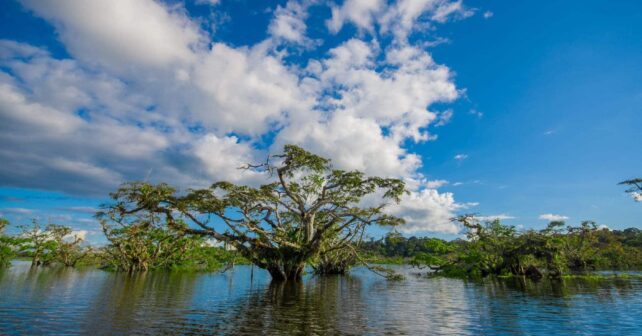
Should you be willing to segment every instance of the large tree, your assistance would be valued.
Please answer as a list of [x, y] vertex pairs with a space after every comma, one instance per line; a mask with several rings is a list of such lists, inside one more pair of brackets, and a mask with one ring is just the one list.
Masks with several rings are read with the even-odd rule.
[[[360, 237], [368, 224], [395, 225], [403, 223], [402, 219], [385, 214], [382, 209], [391, 201], [398, 202], [405, 190], [404, 182], [398, 179], [366, 176], [361, 172], [333, 169], [329, 160], [310, 153], [296, 146], [286, 144], [283, 154], [269, 157], [266, 163], [255, 165], [250, 164], [243, 168], [265, 176], [269, 183], [256, 187], [219, 182], [206, 189], [194, 189], [182, 194], [166, 184], [153, 185], [139, 182], [125, 184], [112, 195], [114, 202], [105, 206], [103, 211], [98, 215], [103, 221], [122, 223], [142, 216], [167, 225], [186, 234], [207, 236], [229, 244], [254, 264], [269, 271], [273, 279], [279, 281], [300, 279], [306, 264], [314, 262], [322, 252], [327, 253], [348, 247]], [[365, 206], [364, 197], [371, 197]]]

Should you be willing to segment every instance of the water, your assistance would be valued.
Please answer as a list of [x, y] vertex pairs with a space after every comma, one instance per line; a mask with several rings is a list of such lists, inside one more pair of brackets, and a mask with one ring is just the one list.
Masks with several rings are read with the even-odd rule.
[[266, 272], [242, 265], [226, 273], [150, 273], [133, 276], [96, 270], [49, 269], [31, 270], [26, 262], [15, 262], [12, 267], [0, 272], [0, 334], [110, 335], [117, 334], [198, 334], [297, 335], [302, 334], [337, 335], [386, 334], [390, 335], [461, 334], [531, 334], [536, 335], [569, 334], [591, 335], [600, 334], [634, 335], [642, 333], [642, 281], [638, 279], [598, 281], [566, 281], [562, 284], [543, 282], [538, 283], [503, 280], [499, 281], [472, 282], [453, 279], [417, 277], [413, 269], [406, 267], [398, 268], [407, 275], [406, 281], [394, 282], [385, 280], [361, 268], [354, 269], [349, 276], [322, 277], [306, 276], [303, 283], [272, 285]]

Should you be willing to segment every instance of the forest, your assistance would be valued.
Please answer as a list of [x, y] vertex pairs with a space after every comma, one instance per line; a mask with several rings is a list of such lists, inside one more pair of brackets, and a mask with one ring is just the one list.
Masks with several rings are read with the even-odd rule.
[[[51, 223], [44, 226], [34, 219], [31, 225], [21, 226], [19, 234], [10, 235], [3, 233], [10, 222], [0, 218], [0, 266], [7, 267], [14, 257], [29, 258], [33, 267], [58, 265], [66, 267], [92, 266], [114, 271], [139, 272], [155, 270], [209, 271], [229, 268], [238, 263], [253, 264], [268, 271], [274, 281], [298, 281], [306, 271], [321, 275], [343, 274], [356, 265], [362, 265], [381, 275], [398, 279], [396, 273], [375, 264], [407, 263], [434, 275], [472, 278], [518, 276], [540, 279], [583, 274], [598, 270], [642, 269], [642, 233], [641, 229], [611, 230], [592, 221], [584, 221], [576, 227], [561, 221], [550, 222], [543, 230], [519, 230], [498, 220], [484, 221], [472, 213], [451, 219], [459, 224], [465, 237], [451, 241], [427, 237], [405, 237], [395, 230], [405, 220], [385, 213], [385, 206], [400, 200], [405, 191], [404, 182], [397, 179], [369, 177], [358, 171], [345, 171], [332, 168], [330, 161], [290, 144], [265, 163], [243, 167], [269, 176], [273, 181], [256, 188], [219, 181], [206, 189], [193, 189], [180, 193], [170, 185], [135, 182], [123, 184], [96, 215], [108, 244], [99, 247], [88, 245], [67, 226]], [[366, 238], [366, 228], [373, 225], [390, 227], [392, 231], [378, 240]], [[637, 201], [642, 190], [642, 180], [635, 179], [620, 182]], [[363, 207], [363, 198], [375, 195], [380, 202]]]

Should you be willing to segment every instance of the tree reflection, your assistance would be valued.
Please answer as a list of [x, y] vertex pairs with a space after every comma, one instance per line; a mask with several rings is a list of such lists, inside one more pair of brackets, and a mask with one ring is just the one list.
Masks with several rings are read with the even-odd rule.
[[103, 283], [95, 299], [93, 307], [87, 311], [84, 321], [88, 321], [86, 333], [89, 334], [106, 330], [134, 332], [139, 331], [150, 332], [154, 330], [172, 330], [174, 322], [181, 319], [190, 306], [191, 295], [197, 275], [188, 273], [156, 272], [144, 272], [135, 274], [119, 273], [110, 274], [109, 279]]

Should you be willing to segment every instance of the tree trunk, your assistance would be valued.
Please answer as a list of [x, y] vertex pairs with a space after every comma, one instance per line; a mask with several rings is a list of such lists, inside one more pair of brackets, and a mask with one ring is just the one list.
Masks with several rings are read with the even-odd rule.
[[285, 267], [275, 264], [271, 264], [273, 265], [268, 266], [267, 269], [271, 276], [273, 282], [301, 281], [305, 264], [286, 265]]
[[32, 260], [31, 267], [35, 267], [40, 266], [41, 262], [40, 258], [40, 254], [39, 253], [35, 253]]
[[273, 281], [277, 282], [286, 281], [286, 276], [282, 269], [277, 265], [271, 265], [267, 267], [267, 269], [271, 276]]

